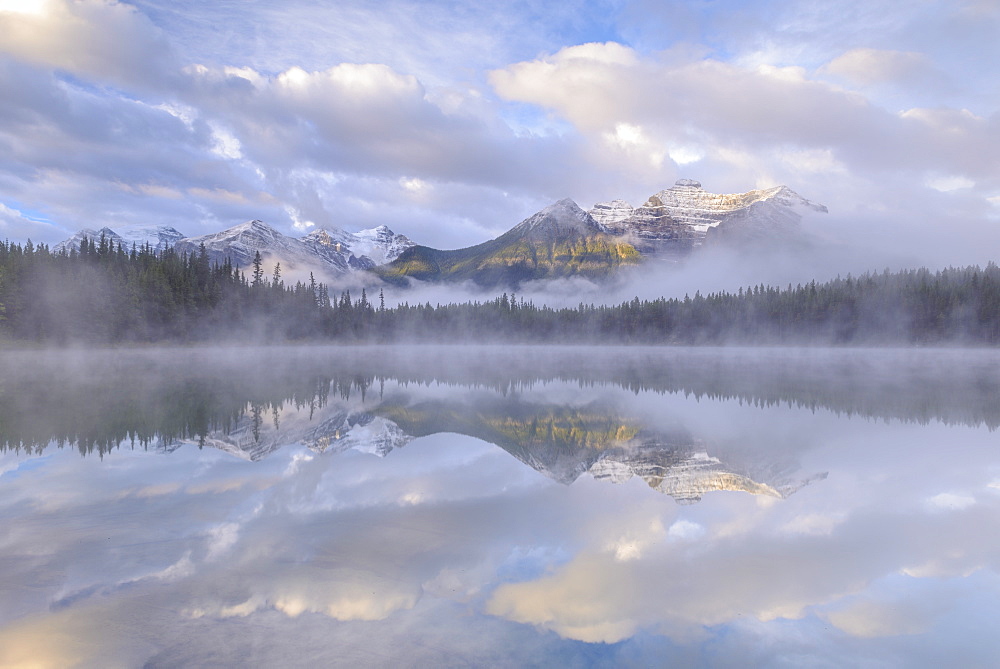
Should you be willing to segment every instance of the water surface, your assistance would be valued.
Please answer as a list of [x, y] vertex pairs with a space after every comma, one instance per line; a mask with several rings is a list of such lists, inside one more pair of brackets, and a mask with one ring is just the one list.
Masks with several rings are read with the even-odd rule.
[[712, 666], [989, 666], [1000, 652], [997, 637], [1000, 506], [1000, 356], [992, 351], [614, 348], [309, 348], [7, 352], [0, 361], [0, 666]]

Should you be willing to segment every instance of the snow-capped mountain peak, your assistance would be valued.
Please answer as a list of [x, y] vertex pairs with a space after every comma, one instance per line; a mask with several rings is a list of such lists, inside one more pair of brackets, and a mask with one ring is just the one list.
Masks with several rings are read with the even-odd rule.
[[337, 228], [331, 229], [319, 229], [311, 232], [302, 239], [308, 244], [332, 250], [341, 255], [347, 263], [351, 263], [351, 256], [363, 263], [365, 259], [373, 266], [385, 264], [395, 259], [405, 250], [415, 244], [406, 237], [395, 233], [384, 224], [375, 228], [362, 230], [356, 233], [351, 233]]
[[113, 229], [116, 234], [123, 240], [125, 248], [131, 249], [133, 243], [137, 248], [145, 246], [147, 242], [153, 250], [158, 253], [171, 247], [186, 236], [171, 226], [160, 225], [130, 224]]
[[574, 235], [580, 235], [587, 236], [602, 233], [602, 229], [591, 215], [578, 206], [576, 202], [568, 197], [550, 205], [515, 226], [508, 234], [548, 240], [559, 239]]

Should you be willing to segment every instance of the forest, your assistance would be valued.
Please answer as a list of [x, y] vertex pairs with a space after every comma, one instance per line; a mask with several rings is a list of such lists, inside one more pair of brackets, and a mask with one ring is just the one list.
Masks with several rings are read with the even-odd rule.
[[331, 297], [328, 285], [314, 281], [285, 284], [279, 264], [265, 277], [259, 253], [248, 273], [228, 262], [211, 264], [204, 249], [190, 255], [167, 250], [158, 254], [148, 247], [125, 249], [102, 238], [83, 241], [78, 251], [54, 253], [45, 245], [0, 242], [0, 341], [62, 345], [221, 341], [234, 342], [328, 341], [345, 342], [478, 342], [545, 343], [910, 345], [962, 344], [989, 345], [1000, 343], [1000, 268], [996, 264], [933, 271], [922, 269], [875, 273], [784, 287], [759, 285], [728, 292], [641, 301], [637, 298], [617, 305], [580, 304], [574, 308], [552, 308], [506, 293], [486, 302], [386, 306], [383, 291], [373, 301], [364, 289], [356, 300], [346, 291]]

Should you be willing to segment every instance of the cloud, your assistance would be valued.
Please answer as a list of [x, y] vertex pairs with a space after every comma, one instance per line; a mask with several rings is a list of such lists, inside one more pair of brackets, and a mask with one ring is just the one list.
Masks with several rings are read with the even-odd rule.
[[[765, 165], [777, 177], [792, 176], [792, 170], [772, 163], [774, 154], [809, 156], [805, 162], [828, 174], [830, 167], [875, 175], [883, 171], [948, 170], [995, 180], [997, 158], [971, 150], [973, 143], [1000, 148], [1000, 135], [994, 122], [960, 110], [913, 108], [899, 115], [877, 107], [861, 94], [826, 84], [803, 67], [780, 67], [764, 64], [751, 67], [709, 59], [659, 62], [654, 58], [644, 58], [617, 43], [568, 47], [548, 56], [493, 71], [490, 79], [499, 94], [507, 99], [541, 105], [558, 113], [586, 134], [609, 137], [624, 152], [638, 143], [689, 147], [684, 162], [694, 150], [729, 166], [749, 184]], [[726, 156], [733, 150], [747, 152], [755, 158], [748, 166]]]
[[904, 635], [913, 635], [923, 633], [928, 629], [932, 617], [928, 611], [913, 607], [911, 603], [894, 603], [867, 601], [860, 601], [849, 607], [829, 613], [826, 617], [834, 626], [850, 635], [865, 638]]
[[975, 498], [967, 495], [946, 492], [937, 494], [927, 499], [927, 507], [937, 510], [960, 510], [965, 509], [975, 504]]
[[87, 78], [141, 88], [173, 75], [173, 54], [165, 38], [146, 17], [130, 5], [112, 0], [86, 0], [75, 2], [67, 0], [29, 0], [25, 3], [10, 3], [11, 7], [27, 7], [30, 11], [0, 10], [0, 51], [23, 62], [57, 69]]
[[906, 85], [932, 76], [933, 70], [928, 58], [921, 53], [895, 51], [866, 48], [857, 48], [846, 52], [826, 64], [822, 69], [832, 74], [839, 76], [856, 85], [865, 86], [879, 84], [895, 84]]

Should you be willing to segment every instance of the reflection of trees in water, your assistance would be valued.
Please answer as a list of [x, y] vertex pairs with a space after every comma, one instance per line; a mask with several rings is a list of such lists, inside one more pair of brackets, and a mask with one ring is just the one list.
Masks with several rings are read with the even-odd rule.
[[174, 365], [156, 366], [119, 364], [103, 369], [85, 364], [70, 371], [58, 366], [35, 367], [29, 370], [8, 368], [0, 392], [0, 449], [40, 452], [53, 442], [58, 446], [73, 445], [83, 454], [102, 454], [116, 448], [142, 448], [191, 439], [203, 445], [205, 436], [213, 432], [229, 433], [246, 415], [251, 417], [257, 435], [268, 413], [273, 423], [288, 404], [298, 409], [308, 408], [310, 415], [327, 403], [331, 392], [348, 397], [356, 378], [332, 379], [322, 374], [260, 374], [248, 369], [180, 368]]
[[416, 383], [445, 383], [492, 390], [503, 395], [528, 390], [540, 384], [561, 381], [588, 387], [618, 387], [634, 392], [677, 393], [716, 400], [734, 400], [758, 407], [785, 405], [800, 408], [829, 410], [844, 415], [922, 423], [933, 421], [997, 429], [1000, 422], [1000, 353], [989, 349], [955, 350], [759, 349], [695, 348], [552, 348], [537, 356], [530, 347], [506, 350], [489, 362], [470, 354], [467, 365], [454, 354], [441, 354], [437, 360], [425, 354], [419, 367], [409, 360], [385, 360], [371, 368], [378, 374]]
[[[544, 383], [562, 381], [579, 385], [582, 395], [597, 387], [618, 387], [634, 392], [685, 393], [700, 398], [735, 400], [755, 406], [789, 405], [859, 416], [926, 423], [933, 420], [995, 429], [1000, 423], [1000, 357], [987, 352], [796, 352], [713, 349], [505, 349], [451, 348], [386, 349], [246, 350], [233, 355], [204, 350], [180, 350], [172, 353], [103, 351], [68, 354], [21, 353], [0, 357], [0, 448], [38, 452], [51, 443], [73, 445], [85, 454], [190, 440], [203, 444], [206, 434], [228, 433], [250, 418], [253, 440], [259, 442], [265, 423], [279, 431], [283, 409], [308, 410], [309, 419], [332, 399], [368, 401], [374, 387], [381, 399], [387, 381], [414, 388], [437, 385], [483, 390], [505, 399]], [[597, 413], [567, 413], [565, 407], [550, 406], [542, 412], [520, 409], [514, 404], [484, 420], [462, 404], [436, 409], [438, 417], [450, 410], [452, 429], [497, 443], [541, 443], [591, 448], [634, 440], [643, 428], [631, 418]], [[411, 434], [427, 433], [415, 407], [386, 405], [374, 411], [414, 430]]]

